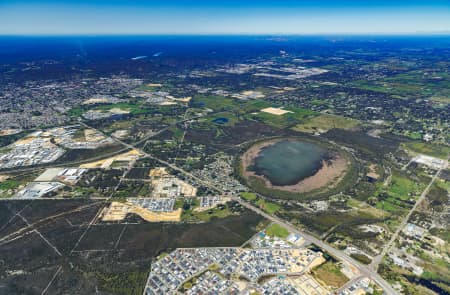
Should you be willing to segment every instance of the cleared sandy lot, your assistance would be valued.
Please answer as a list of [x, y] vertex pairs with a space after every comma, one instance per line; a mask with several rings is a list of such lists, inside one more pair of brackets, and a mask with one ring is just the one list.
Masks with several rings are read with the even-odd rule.
[[180, 208], [171, 212], [153, 212], [128, 202], [124, 203], [118, 202], [112, 202], [108, 208], [105, 208], [102, 214], [102, 221], [120, 221], [124, 219], [129, 214], [136, 214], [145, 220], [149, 222], [177, 222], [181, 220], [181, 216], [182, 210]]
[[264, 109], [263, 109], [260, 111], [267, 113], [269, 113], [275, 115], [282, 115], [288, 113], [293, 113], [290, 111], [284, 110], [280, 108], [277, 108], [269, 107]]

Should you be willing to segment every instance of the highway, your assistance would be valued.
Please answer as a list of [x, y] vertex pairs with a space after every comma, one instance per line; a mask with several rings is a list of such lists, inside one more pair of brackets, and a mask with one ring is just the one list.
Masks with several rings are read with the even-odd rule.
[[[360, 272], [361, 274], [370, 278], [380, 286], [387, 294], [392, 295], [399, 293], [375, 271], [367, 266], [361, 264], [343, 252], [333, 247], [327, 243], [307, 233], [300, 230], [296, 227], [288, 222], [276, 216], [270, 215], [252, 204], [236, 196], [230, 196], [231, 199], [239, 203], [244, 207], [264, 217], [272, 222], [284, 227], [292, 232], [300, 235], [307, 241], [315, 244], [333, 256], [337, 259], [345, 262], [356, 267]], [[116, 138], [113, 138], [118, 142], [127, 147], [136, 149], [144, 155], [157, 161], [181, 173], [190, 178], [195, 180], [205, 186], [215, 190], [227, 196], [227, 193], [210, 182], [200, 178], [185, 170], [173, 164], [155, 157], [152, 155], [132, 145], [126, 143]]]
[[[375, 270], [358, 262], [343, 252], [333, 247], [327, 243], [306, 232], [300, 230], [296, 227], [288, 222], [276, 216], [268, 214], [259, 208], [237, 196], [230, 196], [231, 199], [239, 203], [244, 207], [264, 217], [270, 221], [284, 227], [292, 232], [300, 235], [308, 242], [313, 243], [336, 258], [353, 266], [358, 269], [360, 273], [357, 277], [365, 276], [370, 278], [380, 286], [388, 295], [398, 294]], [[112, 137], [115, 141], [121, 144], [124, 148], [120, 149], [121, 152], [130, 149], [136, 149], [144, 155], [170, 168], [179, 172], [205, 186], [225, 195], [227, 195], [227, 193], [210, 182], [200, 178], [181, 168], [173, 164], [158, 158], [144, 151], [136, 146], [142, 143], [152, 137], [164, 132], [169, 127], [165, 127], [157, 132], [145, 137], [132, 145], [124, 142], [114, 137]], [[24, 229], [20, 231], [14, 232], [13, 234], [2, 238], [1, 241], [7, 240], [13, 236], [21, 235]], [[44, 167], [18, 169], [15, 171], [23, 171], [43, 168]], [[107, 136], [101, 131], [97, 129], [80, 122], [81, 125], [91, 128]], [[427, 190], [422, 194], [421, 199], [425, 196], [432, 184], [431, 182]], [[182, 120], [177, 123], [193, 119], [192, 118]], [[68, 165], [68, 163], [64, 163], [63, 165]], [[53, 218], [56, 216], [52, 216], [48, 218]], [[71, 250], [74, 251], [76, 246]], [[88, 159], [92, 161], [94, 158]], [[434, 180], [437, 176], [436, 173]], [[119, 153], [117, 151], [113, 153]]]

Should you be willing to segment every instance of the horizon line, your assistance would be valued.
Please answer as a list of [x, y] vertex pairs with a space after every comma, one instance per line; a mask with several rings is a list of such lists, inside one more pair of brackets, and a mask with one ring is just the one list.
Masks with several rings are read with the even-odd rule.
[[191, 36], [195, 37], [210, 36], [270, 36], [291, 37], [314, 36], [389, 36], [450, 36], [450, 30], [444, 31], [427, 31], [405, 32], [329, 32], [305, 33], [307, 32], [299, 33], [269, 33], [271, 32], [263, 33], [245, 33], [247, 32], [239, 33], [186, 33], [112, 33], [114, 32], [106, 33], [105, 32], [99, 33], [0, 33], [0, 37], [76, 37], [92, 37], [115, 36], [167, 36]]

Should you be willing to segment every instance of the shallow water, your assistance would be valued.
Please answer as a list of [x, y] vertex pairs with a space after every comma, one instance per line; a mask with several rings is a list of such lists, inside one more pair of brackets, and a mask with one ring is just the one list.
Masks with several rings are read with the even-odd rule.
[[306, 178], [315, 174], [322, 166], [322, 161], [326, 155], [326, 150], [321, 147], [311, 143], [297, 140], [296, 141], [284, 140], [264, 148], [255, 159], [254, 165], [252, 169], [257, 175], [261, 175], [267, 178], [273, 185], [278, 186], [294, 185]]

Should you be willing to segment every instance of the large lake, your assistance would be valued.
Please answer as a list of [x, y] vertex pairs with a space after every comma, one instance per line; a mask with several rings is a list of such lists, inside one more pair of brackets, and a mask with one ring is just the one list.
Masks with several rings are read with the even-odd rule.
[[258, 175], [261, 175], [268, 179], [274, 186], [279, 186], [294, 185], [306, 178], [315, 174], [322, 166], [322, 161], [327, 154], [326, 150], [314, 144], [298, 140], [285, 140], [273, 144], [262, 149], [254, 161], [253, 171]]

